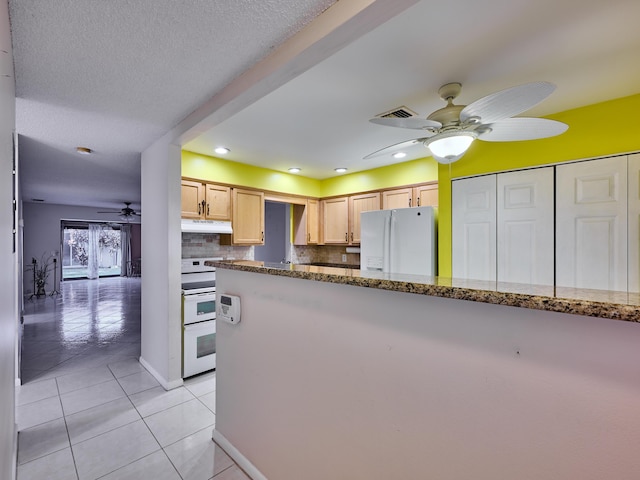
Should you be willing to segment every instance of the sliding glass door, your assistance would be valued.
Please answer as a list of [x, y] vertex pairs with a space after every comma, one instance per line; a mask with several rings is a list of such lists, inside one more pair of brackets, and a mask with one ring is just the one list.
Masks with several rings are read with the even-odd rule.
[[68, 222], [62, 221], [62, 279], [87, 278], [92, 278], [112, 276], [120, 276], [122, 271], [122, 251], [120, 225], [91, 224], [92, 230], [90, 235], [89, 222]]

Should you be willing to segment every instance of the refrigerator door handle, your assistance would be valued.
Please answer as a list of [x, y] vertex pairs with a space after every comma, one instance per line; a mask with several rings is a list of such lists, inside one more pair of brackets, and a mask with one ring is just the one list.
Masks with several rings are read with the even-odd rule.
[[392, 272], [392, 258], [394, 250], [393, 231], [395, 223], [395, 217], [392, 211], [388, 219], [384, 224], [384, 242], [383, 246], [384, 250], [384, 259], [383, 272]]

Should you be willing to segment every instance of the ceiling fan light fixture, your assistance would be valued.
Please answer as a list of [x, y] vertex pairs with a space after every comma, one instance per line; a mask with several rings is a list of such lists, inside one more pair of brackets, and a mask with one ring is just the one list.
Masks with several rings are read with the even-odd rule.
[[451, 132], [444, 132], [432, 138], [425, 140], [424, 144], [429, 150], [436, 161], [442, 164], [450, 164], [460, 159], [466, 152], [474, 140], [477, 138], [478, 134], [472, 131], [453, 131]]

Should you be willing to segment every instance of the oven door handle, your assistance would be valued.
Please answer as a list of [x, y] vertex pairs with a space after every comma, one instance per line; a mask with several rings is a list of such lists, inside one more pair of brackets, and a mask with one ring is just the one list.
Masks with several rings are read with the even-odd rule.
[[188, 324], [184, 325], [184, 330], [192, 333], [196, 333], [202, 331], [210, 330], [210, 333], [216, 333], [216, 329], [215, 320], [206, 320], [208, 321], [197, 322], [199, 323]]
[[209, 292], [205, 292], [194, 294], [188, 294], [186, 293], [184, 294], [185, 300], [191, 299], [193, 300], [197, 300], [203, 297], [213, 297], [215, 300], [215, 291], [211, 291]]

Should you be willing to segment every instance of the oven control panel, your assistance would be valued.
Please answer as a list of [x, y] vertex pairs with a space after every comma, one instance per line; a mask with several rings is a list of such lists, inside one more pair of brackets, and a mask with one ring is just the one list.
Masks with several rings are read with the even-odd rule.
[[233, 295], [223, 294], [219, 294], [217, 301], [217, 310], [216, 314], [217, 318], [231, 324], [236, 324], [240, 322], [241, 316], [241, 312], [240, 297]]

